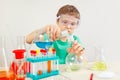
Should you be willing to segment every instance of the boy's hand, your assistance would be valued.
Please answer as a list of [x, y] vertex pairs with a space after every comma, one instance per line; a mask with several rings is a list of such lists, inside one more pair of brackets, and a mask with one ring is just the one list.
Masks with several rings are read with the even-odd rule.
[[50, 25], [46, 26], [46, 32], [50, 38], [50, 40], [52, 40], [53, 41], [58, 39], [60, 35], [61, 31], [59, 27], [55, 25]]
[[73, 53], [78, 56], [79, 56], [84, 53], [84, 48], [80, 46], [80, 44], [76, 41], [74, 41], [71, 48], [68, 48], [68, 53]]

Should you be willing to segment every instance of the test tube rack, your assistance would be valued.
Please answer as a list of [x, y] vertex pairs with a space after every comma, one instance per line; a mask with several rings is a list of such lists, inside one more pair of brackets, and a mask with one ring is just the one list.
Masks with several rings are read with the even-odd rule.
[[[33, 80], [40, 80], [40, 79], [52, 76], [57, 75], [59, 74], [58, 63], [58, 56], [54, 55], [43, 55], [41, 56], [40, 54], [39, 56], [29, 57], [26, 59], [30, 64], [30, 70], [27, 74], [27, 77], [31, 78]], [[46, 43], [45, 46], [42, 42], [42, 49], [44, 48], [44, 50], [46, 50], [44, 46], [43, 48], [43, 44], [45, 47]], [[41, 48], [40, 46], [38, 46], [38, 42], [36, 46], [38, 47]], [[48, 51], [47, 49], [47, 54], [49, 54]]]

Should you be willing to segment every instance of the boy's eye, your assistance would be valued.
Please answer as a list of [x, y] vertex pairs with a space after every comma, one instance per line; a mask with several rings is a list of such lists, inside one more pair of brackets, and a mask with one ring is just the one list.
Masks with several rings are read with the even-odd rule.
[[72, 26], [77, 25], [75, 23], [71, 23]]
[[64, 24], [67, 24], [67, 21], [63, 21]]

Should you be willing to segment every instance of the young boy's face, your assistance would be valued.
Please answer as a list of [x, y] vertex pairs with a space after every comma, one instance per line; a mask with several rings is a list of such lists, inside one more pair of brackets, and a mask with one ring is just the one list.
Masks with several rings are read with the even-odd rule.
[[65, 14], [63, 16], [62, 14], [59, 18], [58, 22], [57, 23], [61, 30], [63, 31], [64, 30], [68, 30], [69, 34], [72, 34], [74, 32], [75, 28], [77, 28], [79, 21], [79, 19], [74, 17], [74, 16], [69, 15]]

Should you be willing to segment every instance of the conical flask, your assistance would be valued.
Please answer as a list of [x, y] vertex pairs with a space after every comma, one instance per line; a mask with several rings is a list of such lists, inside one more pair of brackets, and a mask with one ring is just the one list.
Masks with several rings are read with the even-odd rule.
[[93, 70], [98, 70], [102, 71], [107, 69], [107, 66], [104, 55], [104, 49], [101, 47], [96, 47], [96, 60], [93, 67], [95, 69]]
[[6, 53], [6, 46], [5, 48], [6, 44], [6, 38], [4, 37], [0, 37], [0, 62], [1, 60], [0, 65], [0, 80], [14, 80], [15, 79], [15, 75], [14, 75], [13, 71], [10, 70], [9, 64], [7, 60], [8, 59]]

